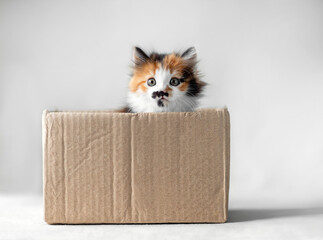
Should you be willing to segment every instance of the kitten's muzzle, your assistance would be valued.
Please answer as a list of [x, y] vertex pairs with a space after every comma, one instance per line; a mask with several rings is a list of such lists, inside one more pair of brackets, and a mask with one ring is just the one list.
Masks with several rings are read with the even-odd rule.
[[166, 92], [162, 91], [156, 91], [152, 93], [152, 98], [155, 99], [156, 97], [160, 98], [164, 98], [164, 96], [167, 97], [170, 95]]
[[169, 95], [167, 92], [163, 91], [156, 91], [152, 93], [152, 98], [157, 100], [157, 105], [160, 107], [164, 107], [165, 105], [168, 101], [168, 99], [166, 97], [170, 96]]

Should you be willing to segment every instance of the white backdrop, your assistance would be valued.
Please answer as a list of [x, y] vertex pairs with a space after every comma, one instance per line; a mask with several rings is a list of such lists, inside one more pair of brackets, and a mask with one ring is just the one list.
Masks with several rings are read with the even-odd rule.
[[41, 114], [43, 109], [76, 110], [111, 109], [121, 107], [126, 96], [132, 45], [138, 45], [148, 50], [169, 51], [196, 46], [204, 79], [209, 84], [202, 102], [202, 107], [228, 106], [231, 116], [232, 132], [230, 201], [232, 205], [241, 206], [245, 201], [258, 200], [260, 205], [264, 199], [270, 205], [292, 204], [314, 205], [323, 202], [323, 1], [308, 0], [278, 1], [200, 1], [146, 0], [74, 1], [31, 1], [1, 0], [0, 5], [0, 193], [15, 192], [40, 193], [42, 188], [41, 132]]

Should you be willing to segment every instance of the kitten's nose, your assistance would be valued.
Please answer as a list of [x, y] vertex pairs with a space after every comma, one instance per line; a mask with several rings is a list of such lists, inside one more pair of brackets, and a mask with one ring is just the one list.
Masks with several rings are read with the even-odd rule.
[[168, 94], [169, 93], [162, 91], [158, 92], [160, 93], [160, 97], [166, 96], [167, 98]]
[[152, 98], [161, 97], [165, 96], [168, 97], [169, 95], [167, 92], [163, 91], [156, 91], [152, 93]]

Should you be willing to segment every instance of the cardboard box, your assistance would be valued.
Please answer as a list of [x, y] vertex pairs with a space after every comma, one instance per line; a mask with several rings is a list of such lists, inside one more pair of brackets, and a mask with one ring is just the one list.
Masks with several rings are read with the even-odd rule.
[[43, 140], [45, 221], [50, 224], [117, 223], [193, 223], [204, 222], [218, 223], [227, 221], [229, 178], [230, 131], [229, 114], [227, 109], [206, 109], [194, 112], [172, 113], [133, 113], [97, 112], [43, 112]]

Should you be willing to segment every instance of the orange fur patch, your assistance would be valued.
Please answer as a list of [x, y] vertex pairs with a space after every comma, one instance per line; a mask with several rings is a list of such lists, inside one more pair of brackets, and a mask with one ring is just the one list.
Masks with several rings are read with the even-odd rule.
[[143, 84], [146, 82], [142, 82], [140, 85], [141, 90], [144, 92], [148, 91], [147, 90], [146, 86]]
[[172, 74], [175, 72], [177, 73], [181, 73], [187, 65], [183, 59], [175, 54], [171, 54], [169, 55], [168, 55], [164, 58], [163, 63], [166, 69], [169, 69]]
[[129, 87], [130, 91], [135, 92], [137, 91], [139, 87], [140, 87], [142, 91], [146, 92], [147, 90], [145, 83], [148, 79], [154, 76], [156, 71], [160, 66], [161, 65], [156, 62], [149, 62], [139, 68], [136, 69], [135, 67], [134, 72], [132, 79], [130, 80]]
[[173, 95], [172, 94], [173, 89], [168, 86], [166, 87], [166, 91], [169, 95], [169, 97]]
[[188, 82], [185, 82], [181, 83], [179, 87], [178, 87], [180, 91], [186, 91], [188, 87]]
[[141, 78], [134, 76], [133, 76], [129, 84], [129, 87], [130, 91], [135, 92], [137, 91], [140, 86], [141, 85], [142, 85], [147, 81], [142, 81], [142, 78]]

